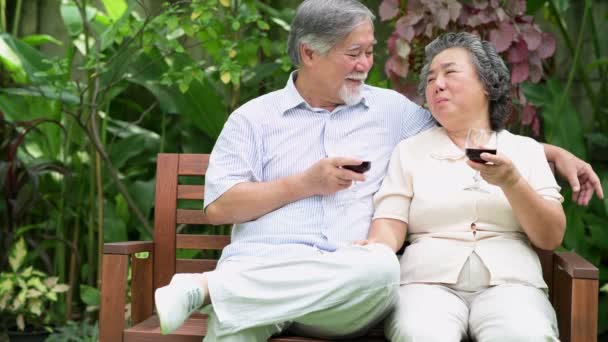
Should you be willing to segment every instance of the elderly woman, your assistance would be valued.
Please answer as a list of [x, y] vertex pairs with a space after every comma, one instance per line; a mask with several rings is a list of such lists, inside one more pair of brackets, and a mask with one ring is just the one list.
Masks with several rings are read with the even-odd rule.
[[[401, 142], [392, 155], [387, 176], [374, 199], [376, 210], [367, 242], [382, 242], [397, 250], [407, 237], [410, 244], [401, 258], [401, 274], [400, 299], [395, 310], [386, 322], [386, 335], [393, 341], [459, 341], [467, 336], [475, 341], [558, 341], [558, 332], [555, 313], [549, 301], [540, 263], [532, 245], [544, 249], [554, 249], [560, 245], [565, 229], [565, 217], [561, 204], [560, 189], [551, 172], [540, 144], [529, 138], [512, 134], [503, 128], [509, 112], [510, 92], [509, 71], [491, 44], [469, 33], [448, 33], [439, 37], [426, 47], [426, 64], [422, 70], [419, 91], [423, 94], [434, 117], [440, 125]], [[481, 153], [486, 164], [472, 162], [465, 157], [465, 141], [470, 128], [482, 128], [497, 131], [498, 154]], [[485, 183], [485, 191], [469, 191], [474, 174], [479, 171]]]

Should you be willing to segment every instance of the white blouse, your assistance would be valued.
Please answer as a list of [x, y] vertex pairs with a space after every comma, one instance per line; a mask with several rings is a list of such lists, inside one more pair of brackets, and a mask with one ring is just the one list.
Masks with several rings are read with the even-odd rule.
[[[499, 187], [483, 182], [483, 186], [489, 193], [463, 190], [473, 183], [475, 171], [466, 164], [466, 155], [448, 137], [444, 128], [435, 127], [401, 142], [393, 153], [386, 176], [380, 189], [374, 197], [375, 212], [374, 218], [392, 218], [408, 223], [408, 240], [410, 244], [401, 258], [401, 283], [456, 283], [461, 269], [470, 255], [475, 252], [481, 259], [491, 274], [490, 285], [509, 283], [522, 283], [541, 288], [546, 288], [539, 259], [516, 218], [508, 201]], [[546, 159], [542, 145], [530, 138], [511, 134], [503, 129], [498, 135], [498, 153], [508, 157], [531, 187], [547, 200], [564, 201]]]

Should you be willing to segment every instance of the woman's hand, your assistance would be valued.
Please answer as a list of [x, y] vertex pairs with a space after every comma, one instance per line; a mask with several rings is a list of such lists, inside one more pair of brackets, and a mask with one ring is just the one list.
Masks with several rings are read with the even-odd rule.
[[488, 153], [482, 153], [481, 158], [493, 164], [484, 164], [473, 162], [468, 159], [467, 163], [470, 167], [480, 172], [481, 177], [490, 184], [498, 186], [504, 189], [515, 185], [521, 179], [521, 175], [510, 159], [509, 159], [503, 155], [496, 155]]

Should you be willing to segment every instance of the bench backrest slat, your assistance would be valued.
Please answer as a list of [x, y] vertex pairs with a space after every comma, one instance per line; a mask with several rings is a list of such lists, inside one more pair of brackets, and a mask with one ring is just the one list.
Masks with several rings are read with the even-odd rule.
[[216, 260], [204, 259], [177, 259], [176, 264], [176, 273], [198, 273], [211, 271], [215, 269], [217, 262]]
[[177, 248], [207, 250], [222, 250], [226, 245], [230, 243], [230, 236], [222, 235], [205, 235], [183, 234], [177, 234]]
[[201, 200], [203, 199], [204, 191], [204, 186], [200, 185], [178, 185], [178, 199], [197, 200]]
[[177, 209], [176, 220], [177, 224], [194, 224], [192, 225], [201, 224], [207, 224], [208, 222], [203, 210], [191, 209]]
[[178, 208], [178, 200], [203, 200], [204, 190], [204, 185], [179, 184], [180, 176], [193, 176], [200, 177], [201, 183], [207, 169], [209, 161], [209, 154], [174, 154], [160, 153], [157, 158], [157, 162], [154, 229], [154, 289], [168, 284], [172, 276], [177, 272], [202, 272], [212, 270], [216, 264], [216, 260], [176, 260], [176, 248], [221, 250], [229, 241], [229, 236], [214, 236], [177, 234], [177, 224], [203, 225], [209, 223], [202, 210], [182, 209]]

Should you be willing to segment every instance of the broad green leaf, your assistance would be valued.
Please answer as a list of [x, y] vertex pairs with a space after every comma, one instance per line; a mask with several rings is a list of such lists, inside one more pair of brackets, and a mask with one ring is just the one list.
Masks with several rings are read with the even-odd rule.
[[[598, 325], [598, 334], [602, 334], [608, 330], [608, 295], [604, 291], [599, 297], [599, 302]], [[602, 273], [603, 269], [600, 267], [600, 274]]]
[[167, 40], [172, 40], [177, 39], [181, 37], [185, 34], [185, 32], [182, 28], [178, 28], [174, 30], [173, 30], [166, 35]]
[[44, 285], [40, 279], [41, 278], [30, 278], [32, 279], [28, 280], [27, 285], [33, 287], [42, 292], [47, 292], [48, 290], [48, 288]]
[[604, 66], [608, 65], [608, 58], [600, 58], [602, 59], [598, 59], [593, 62], [588, 64], [586, 67], [586, 73], [590, 73], [593, 69]]
[[527, 6], [526, 13], [530, 15], [534, 15], [539, 9], [543, 7], [546, 1], [547, 0], [527, 0]]
[[34, 298], [38, 297], [42, 295], [42, 292], [39, 291], [35, 289], [29, 289], [27, 293], [27, 297], [30, 298]]
[[560, 82], [554, 79], [550, 79], [544, 84], [532, 85], [528, 83], [523, 84], [522, 88], [526, 97], [536, 106], [541, 108], [541, 114], [544, 120], [544, 131], [547, 142], [564, 148], [576, 155], [581, 159], [586, 160], [586, 150], [583, 138], [583, 129], [580, 115], [575, 109], [568, 96], [563, 99], [563, 88]]
[[[222, 99], [226, 98], [223, 92], [223, 88], [211, 75], [205, 74], [203, 83], [195, 79], [190, 84], [188, 91], [183, 94], [175, 87], [169, 87], [163, 86], [156, 82], [167, 69], [167, 65], [163, 63], [157, 50], [148, 55], [143, 55], [137, 60], [136, 65], [148, 65], [146, 69], [129, 80], [142, 86], [149, 90], [158, 100], [162, 111], [166, 113], [174, 113], [182, 115], [203, 132], [211, 139], [217, 139], [227, 117], [226, 108]], [[188, 56], [175, 55], [175, 66], [178, 70], [180, 65], [191, 65], [195, 62]]]
[[49, 43], [54, 44], [60, 46], [64, 44], [59, 40], [49, 35], [45, 34], [38, 34], [36, 35], [31, 35], [21, 38], [21, 42], [22, 41], [34, 47], [36, 47], [46, 43]]
[[44, 73], [50, 69], [51, 65], [46, 60], [48, 57], [44, 55], [37, 49], [5, 33], [0, 33], [0, 40], [7, 45], [18, 59], [26, 74], [28, 79], [35, 81], [39, 79], [38, 73]]
[[[155, 179], [151, 179], [147, 181], [138, 180], [133, 183], [128, 185], [128, 190], [132, 197], [135, 203], [138, 208], [144, 215], [148, 215], [150, 213], [154, 203], [155, 183]], [[139, 224], [135, 226], [139, 230], [142, 239], [146, 239], [151, 238], [146, 230]]]
[[[70, 36], [75, 37], [79, 35], [83, 32], [83, 23], [80, 11], [73, 1], [75, 0], [63, 0], [60, 8], [60, 12], [64, 22], [64, 24]], [[87, 6], [85, 9], [85, 14], [87, 22], [94, 24], [96, 23], [108, 25], [110, 21], [106, 16], [102, 14], [93, 6]], [[92, 29], [99, 29], [99, 25], [92, 25]], [[101, 34], [101, 31], [95, 33]]]
[[22, 66], [21, 62], [19, 58], [7, 44], [4, 40], [4, 39], [9, 36], [2, 34], [4, 35], [0, 35], [0, 57], [4, 59], [5, 63], [16, 68], [22, 68]]
[[2, 294], [6, 292], [8, 292], [13, 288], [13, 284], [15, 284], [7, 277], [0, 282], [0, 294]]
[[103, 231], [104, 242], [110, 242], [127, 241], [127, 228], [126, 223], [116, 214], [115, 207], [113, 203], [105, 199], [104, 204]]
[[21, 237], [13, 247], [10, 254], [9, 258], [9, 262], [12, 272], [16, 272], [20, 269], [27, 254], [27, 249], [24, 239]]
[[61, 293], [65, 292], [69, 290], [69, 286], [66, 284], [57, 284], [50, 290], [57, 293]]
[[32, 274], [33, 268], [32, 266], [28, 266], [21, 274], [21, 276], [24, 278], [29, 278]]
[[269, 30], [270, 28], [269, 24], [266, 22], [262, 20], [258, 20], [257, 23], [258, 28], [262, 30]]
[[225, 7], [229, 7], [231, 6], [230, 2], [232, 1], [228, 0], [220, 0], [221, 5]]
[[581, 209], [574, 205], [565, 208], [565, 210], [568, 224], [564, 236], [563, 243], [566, 248], [570, 250], [578, 251], [585, 242], [584, 222], [583, 222]]
[[51, 301], [55, 302], [56, 300], [57, 302], [57, 298], [58, 298], [56, 293], [54, 292], [47, 292], [45, 295], [45, 297]]
[[80, 285], [80, 297], [82, 301], [86, 304], [92, 306], [101, 304], [100, 303], [100, 293], [98, 289], [97, 288], [86, 285]]
[[122, 0], [102, 0], [102, 2], [110, 19], [114, 21], [118, 19], [127, 11], [128, 7], [126, 1]]
[[608, 250], [608, 231], [605, 224], [594, 224], [590, 226], [591, 236], [590, 243], [603, 249], [604, 250]]
[[27, 79], [25, 70], [19, 58], [7, 44], [4, 40], [4, 36], [0, 35], [0, 61], [5, 67], [8, 71], [12, 73], [15, 81], [19, 83], [25, 83]]
[[62, 89], [56, 88], [49, 86], [43, 86], [32, 87], [14, 88], [8, 88], [0, 89], [0, 92], [13, 95], [24, 96], [40, 97], [46, 100], [58, 100], [66, 104], [71, 105], [75, 105], [79, 104], [80, 100], [77, 95]]
[[119, 169], [126, 165], [129, 160], [140, 155], [142, 151], [138, 148], [134, 148], [135, 146], [140, 147], [146, 147], [147, 140], [145, 136], [138, 135], [134, 135], [123, 139], [108, 147], [108, 152], [114, 166]]
[[33, 299], [29, 301], [29, 311], [34, 314], [38, 316], [40, 316], [42, 312], [42, 301], [38, 299]]
[[130, 217], [130, 213], [128, 205], [126, 200], [124, 196], [120, 193], [119, 193], [115, 195], [116, 210], [117, 216], [122, 220], [126, 222], [128, 222]]
[[27, 288], [22, 288], [17, 295], [13, 302], [13, 309], [17, 310], [23, 306], [27, 299]]
[[55, 286], [58, 282], [59, 277], [49, 277], [44, 280], [44, 284], [47, 288], [51, 288]]
[[289, 24], [284, 20], [280, 18], [276, 17], [273, 17], [270, 19], [284, 30], [288, 32], [291, 31], [291, 28]]

